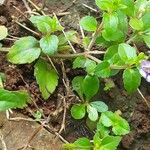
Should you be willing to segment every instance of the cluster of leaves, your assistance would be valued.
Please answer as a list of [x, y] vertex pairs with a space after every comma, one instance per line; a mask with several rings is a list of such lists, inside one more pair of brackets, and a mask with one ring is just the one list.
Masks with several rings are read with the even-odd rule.
[[96, 121], [98, 118], [98, 113], [100, 113], [104, 112], [108, 110], [108, 107], [104, 102], [100, 101], [96, 101], [92, 102], [90, 101], [93, 96], [98, 92], [99, 88], [99, 81], [98, 77], [94, 76], [86, 75], [88, 76], [78, 76], [74, 78], [72, 82], [73, 90], [75, 90], [79, 96], [82, 101], [82, 103], [76, 104], [72, 106], [71, 111], [72, 116], [76, 119], [81, 119], [85, 116], [86, 112], [87, 111], [89, 119], [92, 121]]
[[[150, 46], [150, 26], [148, 23], [150, 16], [149, 6], [149, 2], [145, 0], [136, 0], [138, 1], [130, 0], [96, 0], [96, 5], [101, 9], [103, 13], [102, 18], [102, 22], [99, 27], [97, 20], [94, 17], [90, 16], [83, 17], [80, 22], [83, 29], [89, 32], [94, 32], [98, 34], [96, 38], [96, 44], [104, 47], [107, 49], [103, 59], [97, 66], [92, 62], [84, 58], [77, 58], [74, 62], [74, 68], [83, 68], [85, 67], [88, 74], [92, 72], [92, 73], [100, 78], [107, 78], [116, 75], [119, 71], [123, 69], [123, 78], [124, 86], [128, 93], [130, 94], [136, 91], [139, 86], [141, 82], [141, 76], [138, 69], [141, 61], [148, 58], [142, 53], [136, 54], [138, 53], [136, 48], [130, 45], [130, 42], [135, 42], [144, 41], [149, 48]], [[128, 37], [128, 29], [132, 29], [132, 33], [127, 41], [126, 40]], [[85, 37], [86, 39], [90, 39], [90, 37]]]
[[129, 125], [125, 119], [124, 119], [116, 113], [114, 113], [110, 111], [107, 111], [102, 113], [97, 125], [96, 131], [92, 141], [91, 141], [87, 138], [84, 137], [82, 138], [77, 139], [74, 143], [70, 144], [64, 144], [64, 148], [66, 149], [73, 150], [79, 149], [86, 150], [92, 150], [90, 149], [97, 150], [116, 150], [116, 149], [120, 142], [123, 135], [127, 134], [130, 130]]
[[[39, 85], [40, 90], [44, 99], [48, 99], [51, 93], [53, 93], [56, 88], [58, 84], [58, 75], [52, 65], [45, 60], [41, 57], [46, 55], [49, 56], [53, 55], [58, 51], [64, 50], [68, 49], [67, 40], [64, 36], [60, 35], [59, 37], [55, 35], [54, 36], [54, 32], [59, 31], [63, 29], [62, 27], [57, 20], [56, 17], [51, 18], [48, 16], [31, 16], [30, 20], [38, 29], [42, 34], [42, 38], [38, 41], [35, 37], [29, 36], [18, 39], [11, 48], [7, 56], [8, 60], [9, 61], [14, 64], [25, 64], [34, 62], [36, 59], [36, 62], [34, 68], [34, 75], [36, 78], [36, 80]], [[71, 31], [67, 33], [67, 37], [74, 37], [75, 32]]]

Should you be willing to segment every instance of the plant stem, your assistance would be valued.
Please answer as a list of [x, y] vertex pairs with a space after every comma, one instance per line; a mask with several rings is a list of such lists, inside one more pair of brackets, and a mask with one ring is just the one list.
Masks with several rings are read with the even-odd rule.
[[134, 36], [130, 36], [132, 37], [128, 39], [126, 43], [129, 44], [138, 36], [136, 35], [132, 35]]
[[[91, 51], [87, 52], [78, 53], [68, 54], [56, 54], [49, 57], [58, 58], [72, 58], [80, 56], [90, 57], [91, 55], [89, 54], [103, 54], [106, 52], [102, 51]], [[95, 57], [94, 57], [94, 58], [98, 59]]]
[[101, 23], [95, 32], [91, 41], [87, 49], [87, 51], [90, 51], [93, 46], [95, 42], [97, 37], [101, 31], [103, 27], [103, 23]]

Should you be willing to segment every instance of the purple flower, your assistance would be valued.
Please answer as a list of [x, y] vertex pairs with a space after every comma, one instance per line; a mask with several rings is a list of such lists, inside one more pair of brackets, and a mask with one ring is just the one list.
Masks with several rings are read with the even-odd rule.
[[150, 82], [150, 61], [145, 60], [141, 62], [141, 65], [139, 71], [142, 76], [148, 81], [146, 82]]

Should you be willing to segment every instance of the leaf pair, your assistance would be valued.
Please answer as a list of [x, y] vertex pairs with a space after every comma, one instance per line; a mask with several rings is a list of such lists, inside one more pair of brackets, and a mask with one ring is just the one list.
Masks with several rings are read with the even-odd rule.
[[50, 34], [57, 31], [61, 31], [63, 28], [59, 23], [56, 17], [50, 18], [52, 17], [46, 16], [32, 16], [31, 15], [30, 20], [38, 29], [38, 30], [44, 34]]
[[100, 101], [96, 101], [92, 102], [88, 104], [76, 104], [72, 106], [71, 110], [71, 114], [74, 119], [83, 119], [81, 118], [85, 117], [87, 111], [88, 114], [88, 118], [92, 121], [94, 122], [98, 119], [98, 115], [99, 111], [100, 113], [104, 112], [108, 110], [108, 107], [104, 102]]
[[[93, 149], [96, 150], [116, 150], [122, 138], [121, 135], [124, 135], [129, 133], [130, 129], [129, 125], [127, 121], [117, 114], [110, 111], [107, 111], [102, 113], [100, 118], [97, 124], [97, 129], [92, 141], [92, 142], [87, 138], [84, 137], [82, 138], [77, 139], [74, 143], [66, 144], [64, 146], [65, 149], [73, 150], [78, 149], [89, 150]], [[112, 131], [111, 133], [111, 129], [112, 127]], [[113, 135], [111, 135], [112, 133], [113, 131]]]
[[129, 133], [130, 129], [128, 122], [117, 114], [110, 111], [107, 111], [102, 113], [100, 118], [99, 123], [101, 123], [106, 127], [111, 127], [112, 125], [112, 130], [115, 135], [124, 135]]

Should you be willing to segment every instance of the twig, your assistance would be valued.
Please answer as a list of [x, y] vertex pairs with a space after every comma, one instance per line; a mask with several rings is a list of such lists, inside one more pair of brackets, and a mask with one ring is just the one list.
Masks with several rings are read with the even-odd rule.
[[4, 139], [2, 132], [0, 130], [0, 139], [2, 144], [3, 150], [8, 150], [5, 142]]
[[63, 97], [63, 105], [64, 109], [63, 118], [62, 122], [61, 127], [58, 133], [61, 134], [62, 131], [65, 130], [65, 126], [66, 114], [66, 104], [65, 97]]
[[22, 24], [16, 20], [15, 21], [16, 23], [25, 29], [29, 31], [37, 36], [41, 37], [40, 36], [40, 34], [34, 31]]
[[22, 0], [25, 6], [30, 13], [31, 11], [31, 9], [28, 4], [26, 0]]
[[100, 62], [102, 61], [97, 58], [91, 55], [87, 55], [87, 57], [91, 59], [92, 60], [93, 60], [98, 63], [102, 63]]
[[[76, 51], [69, 39], [68, 39], [66, 34], [63, 28], [62, 31], [64, 35], [68, 42], [68, 43], [70, 46], [73, 52], [76, 53]], [[61, 25], [55, 13], [53, 13], [57, 20], [59, 24], [60, 25]]]
[[16, 117], [14, 118], [10, 118], [7, 120], [12, 121], [22, 121], [20, 120], [24, 121], [35, 122], [37, 121], [30, 118], [24, 118], [20, 117]]
[[82, 3], [83, 6], [95, 12], [97, 12], [99, 11], [91, 7], [86, 4]]
[[28, 20], [30, 19], [25, 15], [25, 13], [23, 13], [20, 9], [15, 6], [13, 6], [18, 12]]
[[58, 73], [58, 72], [54, 64], [51, 59], [48, 55], [46, 55], [53, 68], [54, 68], [57, 73]]
[[138, 92], [141, 96], [145, 102], [148, 107], [150, 108], [150, 105], [147, 100], [144, 96], [140, 90], [139, 88], [138, 91]]
[[87, 51], [90, 51], [93, 46], [95, 42], [97, 37], [101, 31], [103, 26], [103, 23], [101, 23], [95, 32], [91, 41], [87, 49]]
[[42, 15], [46, 15], [45, 14], [41, 9], [42, 8], [40, 8], [34, 3], [30, 0], [27, 0], [37, 11], [42, 13]]

